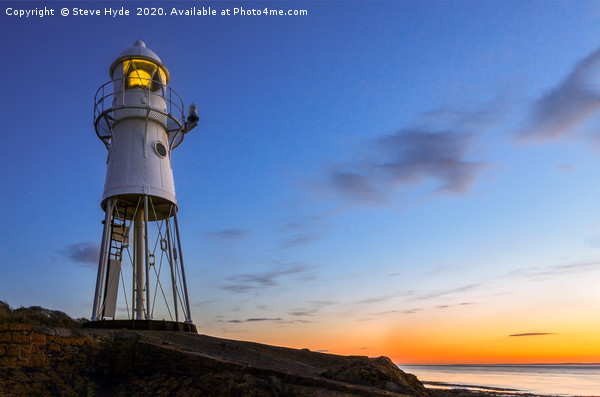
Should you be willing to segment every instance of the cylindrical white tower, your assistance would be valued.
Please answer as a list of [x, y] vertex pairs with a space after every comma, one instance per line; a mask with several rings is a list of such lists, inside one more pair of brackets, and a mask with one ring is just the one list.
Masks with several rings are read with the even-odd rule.
[[[184, 116], [184, 105], [178, 94], [168, 86], [169, 72], [157, 55], [139, 39], [132, 46], [121, 53], [110, 67], [111, 81], [100, 87], [94, 101], [94, 124], [96, 132], [108, 149], [107, 170], [101, 205], [105, 215], [92, 317], [89, 327], [123, 327], [123, 321], [135, 328], [150, 329], [176, 329], [196, 332], [192, 323], [177, 218], [177, 206], [171, 162], [172, 150], [182, 142], [184, 135], [196, 126], [198, 119], [196, 105], [190, 106], [187, 122]], [[171, 321], [152, 321], [159, 289]], [[129, 320], [115, 320], [116, 305], [120, 281]], [[131, 263], [131, 287], [128, 295], [123, 275], [122, 261]], [[161, 283], [160, 277], [163, 261], [168, 265], [171, 275], [169, 283]], [[150, 243], [149, 229], [152, 225], [158, 230], [154, 245]], [[186, 323], [179, 323], [180, 308]], [[130, 233], [133, 247], [129, 247]], [[170, 287], [172, 294], [164, 292]]]

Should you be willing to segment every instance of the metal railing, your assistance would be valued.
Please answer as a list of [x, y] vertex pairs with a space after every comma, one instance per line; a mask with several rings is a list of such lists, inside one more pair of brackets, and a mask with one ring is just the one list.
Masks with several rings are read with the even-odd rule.
[[[166, 118], [166, 128], [169, 138], [170, 149], [177, 147], [183, 139], [184, 134], [180, 132], [185, 124], [184, 104], [177, 92], [166, 85], [155, 80], [134, 77], [112, 80], [102, 85], [97, 91], [94, 97], [94, 127], [97, 135], [108, 148], [112, 138], [113, 126], [118, 120], [114, 112], [125, 109], [139, 109], [145, 112], [147, 118], [151, 111], [160, 114]], [[126, 94], [133, 92], [143, 92], [146, 97], [145, 104], [135, 105], [127, 104]], [[167, 110], [152, 106], [156, 97], [163, 98]], [[131, 83], [137, 83], [147, 87], [140, 87], [124, 88]]]

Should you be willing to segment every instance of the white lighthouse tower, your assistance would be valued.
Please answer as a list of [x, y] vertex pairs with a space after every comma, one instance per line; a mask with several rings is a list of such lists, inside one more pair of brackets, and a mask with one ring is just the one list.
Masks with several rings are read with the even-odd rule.
[[[192, 323], [177, 216], [177, 206], [171, 162], [172, 151], [181, 143], [185, 135], [197, 125], [198, 115], [196, 105], [190, 105], [186, 121], [183, 102], [177, 93], [169, 87], [169, 72], [157, 55], [139, 40], [119, 55], [110, 67], [111, 81], [100, 87], [94, 99], [94, 124], [96, 133], [108, 149], [107, 170], [101, 205], [105, 215], [91, 321], [83, 326], [95, 328], [124, 328], [178, 330], [196, 333], [196, 328]], [[154, 319], [155, 310], [164, 317], [158, 321]]]

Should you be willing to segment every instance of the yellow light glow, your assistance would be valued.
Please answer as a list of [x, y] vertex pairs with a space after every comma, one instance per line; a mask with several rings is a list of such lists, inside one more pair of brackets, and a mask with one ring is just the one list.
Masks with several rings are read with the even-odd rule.
[[145, 89], [147, 88], [149, 84], [151, 79], [151, 75], [147, 72], [143, 70], [134, 70], [128, 74], [127, 85], [128, 89], [132, 88], [136, 88]]
[[155, 92], [161, 89], [162, 86], [166, 84], [166, 73], [156, 64], [147, 60], [137, 59], [123, 61], [123, 76], [126, 78], [125, 89], [150, 89]]

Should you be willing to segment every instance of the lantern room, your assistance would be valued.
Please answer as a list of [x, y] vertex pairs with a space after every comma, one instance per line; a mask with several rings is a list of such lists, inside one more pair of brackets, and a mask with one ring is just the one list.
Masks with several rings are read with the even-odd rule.
[[115, 86], [114, 85], [115, 92], [123, 90], [148, 90], [155, 93], [160, 93], [169, 81], [169, 75], [168, 71], [158, 56], [152, 51], [146, 47], [143, 41], [137, 40], [134, 45], [121, 53], [113, 63], [110, 68], [110, 74]]

